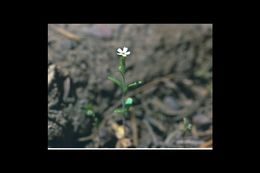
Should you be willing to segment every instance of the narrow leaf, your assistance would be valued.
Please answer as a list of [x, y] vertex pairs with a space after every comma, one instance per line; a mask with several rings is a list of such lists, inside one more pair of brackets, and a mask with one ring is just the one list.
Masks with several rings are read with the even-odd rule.
[[122, 89], [124, 93], [126, 93], [128, 89], [129, 88], [125, 85], [123, 85], [123, 89]]
[[139, 87], [141, 85], [142, 85], [143, 82], [139, 80], [137, 81], [135, 81], [128, 84], [127, 87], [129, 89], [133, 89]]
[[117, 113], [123, 113], [127, 111], [126, 109], [118, 108], [119, 109], [115, 109], [114, 112]]
[[108, 76], [108, 79], [115, 83], [117, 85], [123, 90], [123, 87], [121, 81], [117, 79], [112, 76]]

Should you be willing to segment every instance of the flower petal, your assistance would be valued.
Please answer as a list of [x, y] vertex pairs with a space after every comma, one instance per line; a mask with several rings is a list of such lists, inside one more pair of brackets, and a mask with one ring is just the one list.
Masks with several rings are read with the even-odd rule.
[[129, 51], [124, 54], [128, 55], [130, 54], [130, 51]]
[[119, 48], [116, 50], [120, 53], [122, 53], [123, 52], [121, 48]]
[[124, 47], [123, 50], [123, 52], [127, 52], [128, 48], [126, 47]]

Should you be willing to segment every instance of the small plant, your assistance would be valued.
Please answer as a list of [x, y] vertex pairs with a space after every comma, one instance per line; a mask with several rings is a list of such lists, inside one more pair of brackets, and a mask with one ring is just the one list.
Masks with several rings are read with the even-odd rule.
[[119, 57], [119, 61], [118, 72], [120, 73], [121, 79], [118, 79], [110, 75], [109, 74], [108, 79], [112, 81], [114, 83], [120, 88], [122, 93], [121, 104], [121, 108], [118, 108], [113, 111], [120, 114], [122, 114], [123, 126], [125, 126], [125, 119], [127, 116], [128, 111], [129, 113], [129, 108], [132, 106], [133, 102], [133, 98], [130, 97], [126, 98], [125, 99], [128, 90], [133, 89], [138, 87], [143, 83], [140, 80], [128, 83], [127, 83], [125, 78], [126, 68], [126, 59], [129, 54], [130, 56], [130, 51], [128, 51], [128, 48], [124, 47], [123, 50], [120, 48], [117, 49], [117, 54]]
[[93, 123], [91, 124], [95, 127], [96, 127], [98, 122], [98, 119], [95, 113], [92, 105], [90, 104], [88, 104], [80, 109], [84, 110], [85, 115], [92, 120]]
[[185, 144], [184, 139], [187, 132], [191, 132], [192, 128], [192, 125], [186, 117], [183, 118], [184, 130], [182, 138], [183, 136], [183, 145], [185, 148]]
[[184, 126], [184, 130], [187, 131], [191, 131], [192, 129], [192, 125], [191, 125], [186, 117], [184, 117], [183, 120]]

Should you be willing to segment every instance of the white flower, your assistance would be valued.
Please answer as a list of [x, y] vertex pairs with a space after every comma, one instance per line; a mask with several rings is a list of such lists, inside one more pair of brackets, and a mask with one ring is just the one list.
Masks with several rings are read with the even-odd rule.
[[[127, 57], [127, 55], [129, 55], [130, 54], [130, 51], [128, 51], [128, 48], [124, 47], [123, 50], [121, 48], [119, 48], [117, 50], [118, 53], [117, 54], [123, 56], [123, 57]], [[127, 52], [128, 51], [128, 52]]]

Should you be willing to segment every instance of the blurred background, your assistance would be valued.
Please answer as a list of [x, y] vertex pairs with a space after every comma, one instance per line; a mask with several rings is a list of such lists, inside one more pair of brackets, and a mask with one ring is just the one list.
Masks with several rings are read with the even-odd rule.
[[[207, 24], [48, 24], [48, 148], [61, 148], [65, 147], [76, 148], [106, 148], [123, 147], [146, 148], [212, 148], [212, 142], [212, 24]], [[118, 58], [116, 54], [117, 49], [126, 46], [131, 52], [126, 61], [127, 70], [126, 77], [127, 82], [142, 80], [144, 85], [127, 93], [134, 99], [134, 105], [126, 119], [125, 138], [120, 137], [121, 118], [119, 114], [113, 113], [113, 109], [120, 107], [121, 94], [120, 89], [106, 78], [110, 74], [117, 76]], [[193, 125], [191, 131], [184, 131], [183, 116]], [[90, 105], [94, 114], [88, 116], [82, 107]]]

